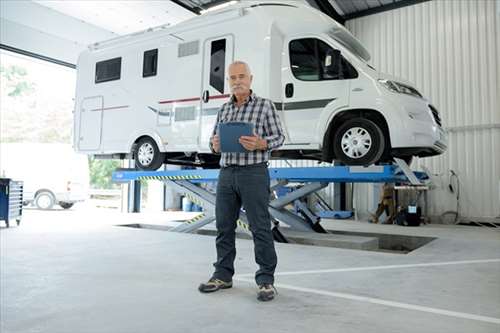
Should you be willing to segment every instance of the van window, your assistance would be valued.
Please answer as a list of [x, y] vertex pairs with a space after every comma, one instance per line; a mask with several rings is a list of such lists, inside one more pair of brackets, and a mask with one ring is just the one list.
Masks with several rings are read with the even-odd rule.
[[[358, 75], [353, 66], [337, 51], [327, 44], [320, 40], [312, 38], [305, 38], [291, 41], [289, 45], [290, 62], [293, 75], [299, 80], [310, 81], [332, 80], [356, 78]], [[334, 65], [340, 60], [339, 66]], [[340, 55], [340, 59], [336, 58]]]
[[224, 93], [225, 62], [226, 46], [226, 42], [225, 38], [220, 40], [216, 40], [211, 42], [211, 49], [210, 72], [210, 76], [209, 81], [210, 85], [222, 94]]
[[147, 77], [154, 76], [157, 74], [157, 65], [158, 53], [158, 49], [152, 49], [154, 50], [149, 50], [144, 52], [143, 63], [143, 77]]
[[104, 82], [115, 80], [119, 80], [121, 75], [121, 57], [117, 57], [119, 58], [115, 58], [99, 62], [96, 63], [95, 83], [99, 83]]

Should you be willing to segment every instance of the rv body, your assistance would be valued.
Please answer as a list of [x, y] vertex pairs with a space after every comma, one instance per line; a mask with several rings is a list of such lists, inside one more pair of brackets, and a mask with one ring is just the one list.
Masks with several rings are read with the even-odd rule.
[[211, 166], [218, 164], [218, 156], [211, 154], [209, 142], [219, 108], [230, 98], [230, 88], [226, 79], [228, 65], [236, 59], [249, 63], [253, 77], [252, 91], [273, 101], [280, 116], [286, 137], [284, 145], [273, 153], [274, 158], [298, 158], [328, 161], [337, 160], [353, 165], [365, 165], [389, 160], [393, 157], [432, 156], [446, 151], [446, 141], [437, 110], [409, 83], [378, 72], [367, 64], [369, 54], [356, 38], [329, 17], [309, 6], [284, 2], [268, 3], [246, 1], [228, 8], [200, 16], [171, 27], [159, 27], [90, 46], [78, 59], [74, 130], [74, 147], [79, 152], [104, 158], [133, 158], [141, 169], [156, 169], [163, 163]]

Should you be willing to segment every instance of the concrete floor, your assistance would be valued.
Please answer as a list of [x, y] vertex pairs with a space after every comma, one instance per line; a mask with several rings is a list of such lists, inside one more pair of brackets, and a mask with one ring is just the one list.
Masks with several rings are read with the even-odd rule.
[[277, 244], [279, 264], [276, 279], [279, 294], [274, 301], [267, 303], [257, 302], [253, 276], [256, 266], [253, 259], [253, 242], [238, 238], [234, 288], [207, 295], [197, 292], [197, 285], [210, 276], [215, 255], [214, 238], [210, 236], [121, 227], [114, 225], [132, 223], [164, 224], [167, 219], [184, 219], [187, 214], [171, 213], [122, 214], [107, 210], [84, 210], [76, 208], [70, 211], [45, 212], [27, 209], [21, 227], [1, 228], [0, 297], [0, 332], [102, 333], [151, 332], [356, 332], [440, 332], [500, 332], [500, 234], [499, 229], [458, 226], [431, 225], [414, 228], [370, 224], [350, 221], [329, 221], [324, 224], [327, 228], [339, 230], [403, 234], [439, 237], [430, 243], [408, 254], [401, 254], [286, 244]]

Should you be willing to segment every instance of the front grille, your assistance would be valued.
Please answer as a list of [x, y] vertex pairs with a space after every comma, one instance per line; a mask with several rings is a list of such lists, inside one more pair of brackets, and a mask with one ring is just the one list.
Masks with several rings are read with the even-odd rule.
[[441, 117], [440, 119], [439, 112], [431, 105], [429, 105], [430, 110], [431, 109], [433, 117], [434, 117], [434, 119], [440, 128], [442, 126], [441, 121]]

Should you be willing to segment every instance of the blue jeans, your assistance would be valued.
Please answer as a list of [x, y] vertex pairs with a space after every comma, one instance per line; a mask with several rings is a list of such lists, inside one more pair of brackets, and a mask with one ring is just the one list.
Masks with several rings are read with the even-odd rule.
[[234, 274], [234, 262], [236, 254], [235, 241], [235, 232], [242, 204], [245, 210], [251, 232], [253, 236], [255, 259], [260, 269], [256, 272], [255, 279], [257, 284], [274, 283], [274, 272], [277, 264], [277, 260], [271, 228], [271, 219], [268, 209], [270, 190], [270, 179], [266, 162], [258, 165], [240, 166], [233, 166], [222, 168], [219, 175], [216, 196], [216, 219], [217, 235], [216, 240], [217, 260], [214, 264], [215, 270], [213, 277], [225, 281], [231, 281]]

